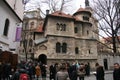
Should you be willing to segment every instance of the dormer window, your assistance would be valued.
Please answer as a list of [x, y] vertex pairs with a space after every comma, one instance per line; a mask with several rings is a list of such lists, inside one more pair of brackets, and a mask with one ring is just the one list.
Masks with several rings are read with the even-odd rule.
[[85, 16], [83, 16], [83, 20], [88, 21], [89, 21], [89, 17]]

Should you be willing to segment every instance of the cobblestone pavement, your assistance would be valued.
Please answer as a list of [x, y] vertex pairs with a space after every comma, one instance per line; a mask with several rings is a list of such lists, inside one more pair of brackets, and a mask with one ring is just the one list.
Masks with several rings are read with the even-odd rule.
[[[106, 74], [105, 75], [105, 80], [113, 80], [112, 73], [108, 73]], [[95, 75], [92, 75], [88, 77], [85, 77], [85, 80], [96, 80], [96, 79]]]
[[[105, 80], [113, 80], [112, 73], [113, 72], [106, 72], [105, 76]], [[93, 74], [88, 77], [86, 75], [85, 80], [96, 80], [95, 74], [94, 76]], [[49, 77], [47, 77], [46, 80], [49, 80]], [[43, 79], [39, 79], [37, 80], [41, 80]], [[78, 78], [78, 80], [79, 80], [79, 79]]]

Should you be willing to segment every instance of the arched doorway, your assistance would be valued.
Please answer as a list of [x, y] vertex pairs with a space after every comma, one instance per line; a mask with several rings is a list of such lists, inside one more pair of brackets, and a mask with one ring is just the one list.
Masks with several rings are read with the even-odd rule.
[[38, 61], [41, 62], [43, 64], [47, 64], [47, 56], [45, 54], [41, 54], [40, 56], [39, 54]]

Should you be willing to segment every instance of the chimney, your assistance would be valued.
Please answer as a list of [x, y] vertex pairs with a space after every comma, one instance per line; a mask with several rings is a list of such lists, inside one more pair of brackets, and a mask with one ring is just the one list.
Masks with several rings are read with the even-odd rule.
[[49, 14], [49, 10], [47, 9], [46, 11], [46, 15], [48, 15]]

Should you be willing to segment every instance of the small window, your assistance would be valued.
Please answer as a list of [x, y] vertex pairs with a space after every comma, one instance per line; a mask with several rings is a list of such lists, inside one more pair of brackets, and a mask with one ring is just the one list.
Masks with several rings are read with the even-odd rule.
[[58, 41], [56, 44], [56, 53], [60, 53], [61, 51], [61, 45]]
[[89, 54], [91, 54], [90, 48], [88, 51], [89, 51]]
[[33, 29], [34, 27], [34, 22], [31, 22], [30, 25], [30, 29]]
[[78, 31], [77, 27], [75, 27], [74, 32], [77, 33]]
[[79, 52], [78, 47], [76, 47], [75, 50], [75, 54], [78, 54]]
[[6, 36], [8, 35], [9, 23], [9, 19], [6, 19], [4, 29], [3, 35]]
[[65, 43], [63, 43], [62, 48], [62, 52], [65, 53], [67, 52], [67, 44]]
[[85, 16], [83, 16], [83, 20], [89, 21], [89, 17]]
[[89, 31], [87, 29], [87, 35], [89, 35]]

